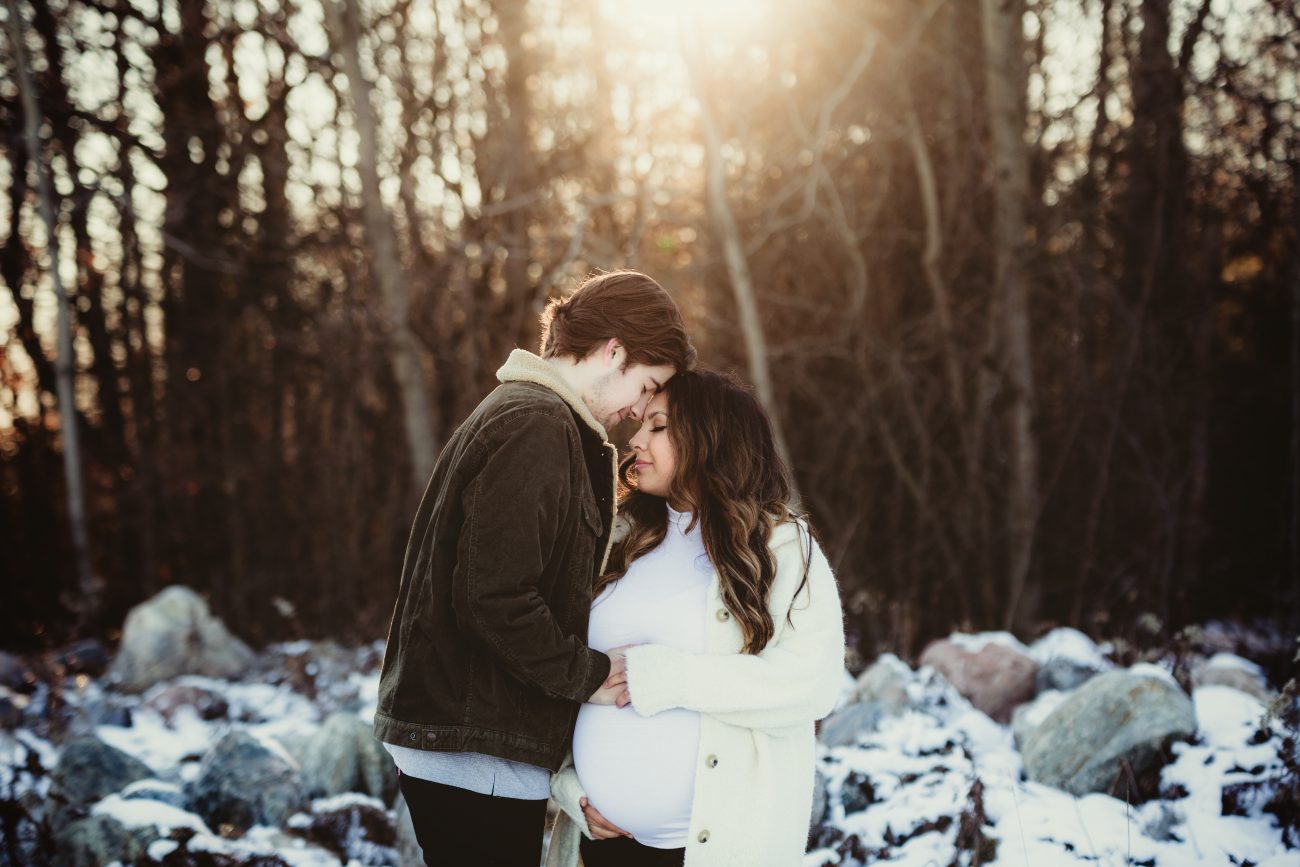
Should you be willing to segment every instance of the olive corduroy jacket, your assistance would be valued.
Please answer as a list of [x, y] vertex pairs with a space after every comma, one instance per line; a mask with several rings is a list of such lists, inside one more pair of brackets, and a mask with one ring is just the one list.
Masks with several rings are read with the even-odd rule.
[[617, 455], [603, 427], [544, 359], [517, 349], [497, 374], [501, 383], [452, 435], [439, 457], [410, 531], [382, 670], [374, 732], [384, 742], [426, 750], [478, 752], [557, 770], [568, 748], [578, 708], [609, 674], [609, 658], [585, 645], [593, 581], [608, 556]]

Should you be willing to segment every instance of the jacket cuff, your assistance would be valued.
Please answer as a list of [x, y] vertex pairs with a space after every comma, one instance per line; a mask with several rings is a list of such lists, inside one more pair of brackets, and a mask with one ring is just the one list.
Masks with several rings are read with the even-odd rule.
[[600, 687], [609, 676], [611, 661], [607, 654], [587, 647], [586, 652], [589, 662], [589, 666], [586, 678], [579, 684], [579, 694], [567, 697], [580, 704], [586, 702]]
[[633, 709], [641, 716], [648, 717], [666, 710], [684, 706], [684, 692], [688, 673], [685, 667], [677, 664], [679, 654], [674, 649], [660, 645], [640, 645], [626, 650], [627, 682]]

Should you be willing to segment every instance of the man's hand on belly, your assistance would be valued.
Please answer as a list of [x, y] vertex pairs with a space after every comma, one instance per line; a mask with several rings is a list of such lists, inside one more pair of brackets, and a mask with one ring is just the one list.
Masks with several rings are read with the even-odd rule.
[[628, 648], [635, 646], [630, 644], [608, 650], [607, 654], [611, 660], [610, 674], [599, 689], [588, 699], [589, 703], [604, 705], [615, 705], [620, 708], [627, 706], [631, 700], [629, 691], [627, 687], [626, 662], [625, 653]]

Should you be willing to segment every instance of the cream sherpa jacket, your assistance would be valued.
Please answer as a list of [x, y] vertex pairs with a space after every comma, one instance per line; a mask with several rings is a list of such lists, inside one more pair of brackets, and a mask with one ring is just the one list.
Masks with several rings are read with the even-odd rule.
[[[787, 523], [774, 529], [770, 546], [777, 559], [777, 574], [768, 600], [776, 634], [760, 654], [742, 654], [743, 633], [721, 600], [716, 572], [710, 586], [704, 653], [691, 653], [656, 645], [637, 646], [627, 652], [628, 685], [634, 711], [646, 716], [677, 707], [701, 712], [700, 746], [684, 867], [791, 867], [800, 863], [807, 844], [815, 771], [814, 722], [832, 711], [840, 689], [845, 649], [842, 609], [836, 580], [822, 552], [799, 524]], [[579, 862], [579, 834], [591, 835], [578, 801], [584, 795], [570, 755], [552, 779], [552, 796], [560, 808], [545, 862], [546, 867], [575, 867]], [[808, 561], [808, 584], [794, 597], [805, 573]]]

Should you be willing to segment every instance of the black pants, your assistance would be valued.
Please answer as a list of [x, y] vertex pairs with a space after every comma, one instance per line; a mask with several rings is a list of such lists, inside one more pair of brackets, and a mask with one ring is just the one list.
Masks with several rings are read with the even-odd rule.
[[428, 867], [461, 867], [483, 865], [494, 867], [536, 867], [540, 864], [547, 800], [527, 800], [489, 796], [400, 774], [399, 785], [410, 811], [417, 838]]
[[684, 862], [685, 848], [669, 849], [659, 849], [642, 844], [628, 837], [619, 837], [602, 840], [590, 840], [583, 836], [580, 842], [580, 850], [584, 867], [681, 867]]

